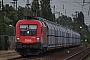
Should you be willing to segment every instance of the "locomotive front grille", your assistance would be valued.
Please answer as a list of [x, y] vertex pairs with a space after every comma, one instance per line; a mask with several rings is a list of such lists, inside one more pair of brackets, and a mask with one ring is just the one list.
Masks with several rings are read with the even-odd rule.
[[39, 42], [37, 42], [33, 44], [24, 44], [20, 42], [17, 42], [16, 44], [16, 48], [19, 49], [24, 49], [28, 48], [37, 49], [41, 49], [41, 43]]
[[16, 44], [16, 48], [19, 49], [23, 48], [22, 47], [22, 43], [18, 42]]

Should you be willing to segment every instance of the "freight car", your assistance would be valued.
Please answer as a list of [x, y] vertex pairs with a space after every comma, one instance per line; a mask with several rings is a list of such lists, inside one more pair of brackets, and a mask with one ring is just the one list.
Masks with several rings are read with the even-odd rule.
[[16, 42], [15, 40], [16, 44], [16, 50], [19, 54], [23, 56], [28, 55], [39, 55], [37, 54], [42, 53], [52, 49], [55, 49], [64, 47], [68, 47], [73, 46], [80, 45], [80, 34], [78, 32], [74, 31], [73, 30], [66, 27], [64, 27], [60, 25], [50, 21], [43, 18], [38, 17], [36, 18], [32, 18], [21, 20], [18, 21], [16, 25]]

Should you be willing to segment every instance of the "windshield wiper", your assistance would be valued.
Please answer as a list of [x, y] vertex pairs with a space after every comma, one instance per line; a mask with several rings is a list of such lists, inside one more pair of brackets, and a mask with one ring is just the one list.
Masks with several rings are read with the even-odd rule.
[[33, 32], [29, 26], [29, 31], [31, 31], [31, 36], [35, 35], [33, 33]]

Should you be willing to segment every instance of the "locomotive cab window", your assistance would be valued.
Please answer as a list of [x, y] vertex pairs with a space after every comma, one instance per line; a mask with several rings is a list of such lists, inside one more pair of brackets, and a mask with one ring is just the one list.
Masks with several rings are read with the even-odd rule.
[[20, 25], [20, 35], [23, 36], [36, 36], [37, 34], [37, 25], [25, 24], [24, 25]]

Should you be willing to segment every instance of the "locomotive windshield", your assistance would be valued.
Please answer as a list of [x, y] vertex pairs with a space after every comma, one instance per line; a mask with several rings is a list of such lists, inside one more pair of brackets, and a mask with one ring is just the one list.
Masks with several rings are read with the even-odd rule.
[[23, 36], [36, 36], [37, 34], [37, 25], [25, 24], [24, 25], [20, 25], [20, 35]]

